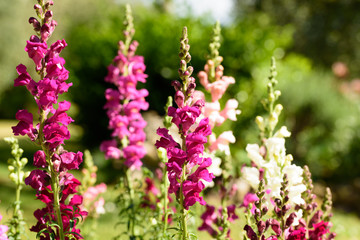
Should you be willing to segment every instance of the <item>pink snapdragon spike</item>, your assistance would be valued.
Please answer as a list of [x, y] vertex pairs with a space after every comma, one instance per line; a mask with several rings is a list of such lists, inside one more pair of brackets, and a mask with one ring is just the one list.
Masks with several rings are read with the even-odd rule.
[[[47, 205], [43, 208], [36, 210], [34, 214], [38, 222], [30, 230], [39, 233], [40, 239], [50, 239], [50, 235], [61, 240], [70, 239], [81, 239], [80, 230], [75, 227], [80, 219], [88, 214], [80, 208], [82, 197], [76, 194], [80, 182], [67, 170], [78, 169], [82, 161], [82, 152], [69, 152], [63, 148], [65, 141], [70, 139], [70, 133], [67, 126], [74, 120], [66, 112], [70, 109], [71, 103], [67, 101], [58, 101], [60, 94], [67, 92], [72, 83], [66, 83], [69, 73], [65, 68], [65, 61], [60, 55], [61, 51], [67, 46], [65, 40], [58, 40], [49, 46], [48, 41], [57, 24], [52, 18], [53, 14], [50, 8], [54, 1], [42, 1], [38, 0], [38, 4], [34, 5], [38, 18], [31, 17], [28, 22], [33, 25], [37, 35], [32, 35], [26, 44], [25, 50], [33, 61], [35, 65], [35, 69], [40, 78], [38, 82], [34, 81], [23, 64], [18, 65], [16, 69], [19, 75], [14, 81], [14, 86], [25, 86], [36, 101], [38, 108], [38, 112], [36, 117], [24, 109], [17, 111], [15, 118], [20, 121], [16, 126], [12, 127], [14, 135], [28, 136], [30, 140], [39, 145], [42, 150], [35, 152], [33, 164], [39, 169], [33, 170], [29, 176], [25, 179], [25, 183], [37, 191], [36, 197]], [[50, 224], [56, 222], [57, 228]], [[34, 123], [34, 119], [39, 119], [38, 123]]]
[[174, 193], [179, 202], [181, 209], [181, 226], [183, 239], [188, 239], [187, 224], [187, 210], [198, 201], [202, 205], [207, 204], [200, 194], [205, 187], [203, 181], [210, 182], [215, 176], [206, 169], [212, 164], [211, 158], [203, 157], [204, 145], [207, 141], [207, 137], [212, 133], [210, 127], [208, 118], [200, 119], [199, 117], [204, 104], [202, 100], [194, 101], [195, 79], [191, 76], [193, 69], [191, 66], [187, 67], [187, 63], [189, 63], [191, 59], [189, 52], [190, 47], [187, 36], [187, 28], [184, 27], [180, 44], [180, 65], [179, 74], [182, 82], [175, 80], [172, 84], [175, 89], [175, 102], [178, 107], [168, 107], [168, 116], [172, 117], [172, 122], [177, 126], [182, 142], [177, 143], [166, 128], [159, 128], [156, 133], [161, 137], [156, 142], [155, 146], [158, 148], [163, 148], [167, 151], [168, 162], [166, 163], [169, 182], [170, 182], [169, 193]]
[[113, 85], [115, 88], [108, 88], [105, 92], [105, 97], [107, 101], [104, 107], [106, 110], [109, 121], [108, 127], [112, 132], [111, 134], [112, 140], [103, 141], [99, 149], [105, 153], [105, 159], [124, 159], [124, 165], [131, 170], [138, 169], [143, 165], [141, 159], [147, 154], [144, 145], [146, 137], [144, 129], [147, 124], [140, 112], [148, 109], [149, 105], [144, 98], [148, 96], [148, 91], [145, 89], [137, 89], [137, 82], [145, 83], [147, 76], [144, 72], [146, 68], [143, 57], [134, 54], [139, 43], [131, 40], [135, 30], [131, 23], [124, 32], [125, 42], [121, 41], [119, 43], [118, 55], [114, 58], [113, 62], [108, 68], [108, 74], [105, 78], [105, 81]]
[[[224, 95], [229, 85], [235, 83], [235, 79], [232, 77], [223, 75], [224, 68], [221, 64], [224, 59], [219, 55], [220, 41], [220, 23], [217, 22], [213, 30], [213, 35], [209, 46], [210, 52], [206, 65], [205, 63], [204, 71], [200, 71], [198, 74], [199, 80], [205, 90], [204, 92], [196, 91], [195, 94], [196, 99], [203, 100], [205, 104], [202, 110], [202, 116], [208, 118], [210, 127], [213, 131], [228, 119], [235, 121], [237, 120], [237, 115], [241, 113], [237, 108], [239, 103], [234, 99], [229, 99], [223, 109], [220, 103], [221, 99]], [[208, 145], [205, 150], [208, 155], [213, 157], [213, 159], [218, 161], [218, 166], [209, 170], [218, 176], [223, 175], [220, 188], [221, 203], [223, 211], [228, 209], [235, 210], [235, 205], [227, 206], [226, 200], [231, 198], [232, 190], [227, 186], [229, 174], [225, 174], [230, 170], [225, 167], [230, 164], [223, 164], [231, 156], [229, 144], [231, 143], [235, 143], [236, 139], [231, 130], [220, 133], [217, 137], [214, 132], [208, 136]], [[230, 239], [230, 231], [228, 228], [230, 220], [218, 215], [217, 222], [213, 224], [216, 228], [216, 231], [204, 223], [199, 229], [208, 231], [210, 235], [223, 239], [223, 238]], [[224, 153], [226, 157], [221, 158], [216, 156], [220, 152]], [[211, 101], [206, 101], [206, 95], [210, 95]], [[206, 186], [209, 187], [214, 186], [214, 182], [212, 182]], [[212, 206], [207, 206], [207, 211], [211, 208], [216, 208]], [[222, 168], [219, 167], [223, 161]], [[226, 225], [226, 228], [221, 227]], [[205, 216], [206, 212], [202, 215]]]

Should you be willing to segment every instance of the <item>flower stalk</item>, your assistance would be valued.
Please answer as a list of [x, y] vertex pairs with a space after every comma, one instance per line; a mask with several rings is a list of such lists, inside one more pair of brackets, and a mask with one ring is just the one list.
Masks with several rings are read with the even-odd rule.
[[177, 107], [169, 106], [167, 115], [172, 117], [171, 122], [177, 126], [181, 141], [181, 143], [176, 142], [170, 134], [168, 128], [158, 128], [157, 133], [160, 137], [156, 142], [155, 147], [165, 149], [169, 158], [166, 164], [168, 178], [170, 183], [169, 188], [169, 193], [174, 193], [179, 204], [179, 215], [180, 233], [181, 239], [189, 239], [190, 234], [187, 227], [188, 208], [198, 202], [204, 206], [206, 203], [199, 193], [206, 187], [200, 179], [210, 183], [215, 176], [206, 169], [212, 164], [211, 158], [203, 157], [204, 145], [207, 141], [207, 137], [211, 134], [208, 117], [197, 122], [201, 113], [201, 109], [204, 105], [203, 100], [197, 100], [193, 97], [196, 85], [195, 80], [191, 75], [193, 71], [192, 67], [187, 65], [191, 59], [189, 52], [190, 47], [186, 28], [184, 26], [180, 40], [180, 53], [179, 51], [180, 62], [179, 75], [181, 82], [176, 80], [172, 82], [176, 92], [174, 99]]
[[[64, 141], [70, 139], [70, 134], [67, 126], [74, 120], [65, 112], [70, 109], [71, 103], [66, 101], [58, 101], [60, 94], [67, 92], [72, 83], [66, 83], [69, 72], [64, 68], [65, 60], [58, 55], [67, 45], [65, 40], [58, 40], [48, 48], [48, 41], [58, 23], [52, 19], [54, 13], [49, 9], [53, 5], [53, 1], [38, 0], [34, 7], [38, 18], [31, 17], [28, 22], [33, 25], [36, 35], [32, 35], [27, 43], [25, 50], [34, 62], [36, 72], [40, 78], [39, 82], [34, 81], [23, 64], [18, 65], [16, 69], [19, 75], [14, 81], [14, 86], [25, 86], [33, 96], [38, 106], [38, 124], [34, 124], [33, 115], [26, 110], [19, 110], [15, 117], [19, 122], [16, 126], [12, 127], [14, 135], [26, 135], [41, 148], [34, 155], [34, 166], [38, 168], [32, 171], [25, 180], [25, 184], [29, 185], [37, 191], [37, 198], [46, 204], [45, 208], [36, 210], [34, 214], [38, 221], [30, 230], [37, 232], [37, 236], [45, 238], [53, 237], [62, 240], [69, 237], [76, 239], [81, 239], [80, 230], [75, 228], [79, 218], [88, 214], [79, 208], [83, 198], [79, 195], [75, 195], [67, 202], [67, 198], [77, 192], [76, 187], [81, 183], [67, 170], [78, 169], [82, 161], [82, 152], [68, 152], [63, 147]], [[70, 214], [68, 209], [72, 209]]]

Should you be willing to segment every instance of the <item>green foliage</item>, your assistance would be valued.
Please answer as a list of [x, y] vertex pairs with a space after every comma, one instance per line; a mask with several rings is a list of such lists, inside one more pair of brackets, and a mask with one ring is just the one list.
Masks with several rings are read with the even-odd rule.
[[[130, 177], [131, 171], [132, 170], [123, 168], [120, 174], [120, 180], [116, 189], [120, 193], [115, 201], [119, 211], [118, 217], [117, 228], [122, 231], [114, 239], [124, 239], [125, 236], [131, 240], [137, 240], [148, 239], [144, 236], [152, 235], [160, 229], [157, 223], [158, 215], [158, 211], [153, 211], [150, 206], [146, 206], [145, 198], [146, 196], [143, 189], [143, 183], [140, 179]], [[151, 172], [142, 167], [144, 176], [148, 176]]]

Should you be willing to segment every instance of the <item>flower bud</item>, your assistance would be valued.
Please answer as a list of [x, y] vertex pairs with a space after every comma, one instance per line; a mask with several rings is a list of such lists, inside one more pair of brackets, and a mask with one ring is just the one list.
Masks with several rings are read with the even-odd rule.
[[262, 209], [262, 215], [265, 215], [268, 211], [268, 207], [266, 206], [265, 205]]
[[33, 25], [35, 31], [40, 31], [41, 26], [39, 21], [34, 17], [30, 17], [29, 19], [29, 23]]
[[180, 63], [180, 67], [181, 69], [187, 66], [185, 65], [187, 64], [185, 60], [181, 60]]
[[276, 100], [280, 95], [281, 97], [281, 92], [278, 90], [277, 89], [274, 93]]
[[191, 66], [190, 65], [187, 69], [187, 70], [189, 73], [190, 76], [193, 72], [194, 68]]
[[9, 172], [14, 172], [15, 169], [14, 166], [10, 165], [8, 167]]
[[286, 221], [286, 228], [290, 227], [294, 221], [296, 216], [296, 215], [293, 211], [289, 216]]
[[290, 205], [289, 204], [285, 204], [282, 208], [282, 211], [284, 215], [290, 208]]
[[49, 0], [51, 1], [47, 1], [45, 4], [45, 7], [46, 9], [55, 4], [54, 3], [52, 0]]
[[272, 230], [276, 233], [275, 234], [279, 236], [282, 232], [280, 225], [280, 224], [277, 220], [273, 219], [271, 219], [270, 222]]
[[283, 106], [280, 104], [278, 104], [276, 105], [274, 110], [277, 115], [279, 116], [281, 113], [283, 109]]
[[264, 232], [266, 227], [266, 223], [264, 221], [260, 220], [257, 224], [258, 231], [260, 235]]
[[60, 167], [61, 163], [61, 161], [57, 159], [53, 161], [53, 164], [55, 171], [59, 172]]
[[256, 234], [252, 228], [250, 227], [252, 226], [246, 225], [244, 228], [245, 232], [246, 230], [247, 237], [251, 240], [257, 240], [258, 238]]
[[174, 87], [175, 91], [180, 91], [182, 89], [182, 85], [179, 81], [175, 80], [173, 81], [172, 81], [171, 85]]
[[53, 17], [53, 12], [51, 11], [47, 11], [45, 14], [45, 21], [47, 21], [51, 18]]
[[15, 183], [16, 185], [18, 182], [18, 178], [16, 174], [17, 173], [12, 172], [14, 173], [10, 173], [9, 175], [9, 179]]
[[22, 158], [20, 161], [21, 165], [24, 166], [28, 163], [28, 159], [26, 158]]
[[277, 197], [274, 201], [276, 204], [276, 206], [280, 207], [281, 205], [281, 200], [278, 198]]
[[191, 55], [189, 54], [187, 54], [185, 58], [185, 59], [188, 64], [191, 60]]
[[264, 121], [263, 117], [259, 116], [257, 116], [255, 120], [256, 124], [257, 124], [259, 129], [261, 130], [259, 131], [264, 131], [265, 129]]
[[270, 93], [268, 97], [268, 100], [271, 102], [275, 101], [275, 95], [272, 93]]
[[278, 121], [278, 115], [274, 112], [270, 114], [269, 121], [270, 128], [272, 131], [275, 127]]
[[184, 105], [184, 98], [185, 100], [184, 94], [180, 91], [176, 91], [175, 96], [175, 101], [179, 108], [182, 108]]

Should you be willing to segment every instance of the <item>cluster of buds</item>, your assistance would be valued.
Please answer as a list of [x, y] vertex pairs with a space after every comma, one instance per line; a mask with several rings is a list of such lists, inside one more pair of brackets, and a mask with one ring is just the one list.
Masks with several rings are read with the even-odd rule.
[[34, 29], [35, 32], [40, 36], [41, 42], [45, 42], [49, 39], [57, 25], [56, 21], [52, 19], [53, 15], [53, 12], [48, 8], [54, 4], [52, 0], [44, 2], [43, 0], [38, 0], [38, 4], [35, 4], [34, 7], [38, 17], [39, 17], [40, 21], [36, 18], [34, 17], [30, 17], [29, 19], [29, 23], [33, 25]]
[[105, 79], [105, 81], [115, 85], [116, 89], [110, 88], [106, 90], [105, 95], [107, 102], [105, 106], [109, 120], [109, 127], [112, 131], [112, 140], [105, 141], [100, 145], [100, 150], [104, 152], [106, 159], [125, 159], [124, 164], [130, 169], [138, 169], [143, 165], [141, 160], [146, 154], [144, 143], [146, 136], [144, 130], [147, 123], [143, 118], [140, 112], [148, 109], [149, 105], [144, 98], [149, 95], [147, 89], [136, 89], [138, 82], [145, 83], [147, 75], [144, 72], [146, 67], [142, 56], [135, 55], [135, 53], [138, 43], [132, 40], [134, 32], [130, 7], [127, 6], [126, 18], [125, 23], [126, 29], [124, 32], [125, 42], [121, 41], [119, 43], [118, 55], [114, 58], [113, 63], [108, 68], [108, 74]]
[[8, 162], [8, 169], [10, 173], [9, 176], [10, 180], [14, 182], [21, 189], [24, 184], [25, 178], [29, 176], [30, 172], [24, 172], [23, 170], [26, 165], [28, 161], [28, 159], [26, 158], [22, 158], [23, 150], [19, 146], [17, 138], [9, 137], [4, 139], [7, 143], [11, 145], [11, 153], [13, 157], [13, 158], [9, 159]]
[[24, 232], [25, 221], [24, 221], [21, 209], [21, 196], [20, 198], [21, 190], [25, 183], [25, 178], [29, 176], [30, 172], [25, 172], [23, 171], [28, 161], [27, 158], [22, 158], [23, 150], [19, 147], [18, 140], [13, 137], [9, 137], [4, 139], [7, 143], [11, 145], [11, 153], [13, 157], [8, 160], [8, 169], [10, 173], [9, 176], [10, 180], [13, 181], [16, 187], [16, 196], [15, 200], [13, 204], [13, 214], [12, 218], [9, 223], [9, 230], [8, 234], [7, 234], [9, 238], [19, 239]]

